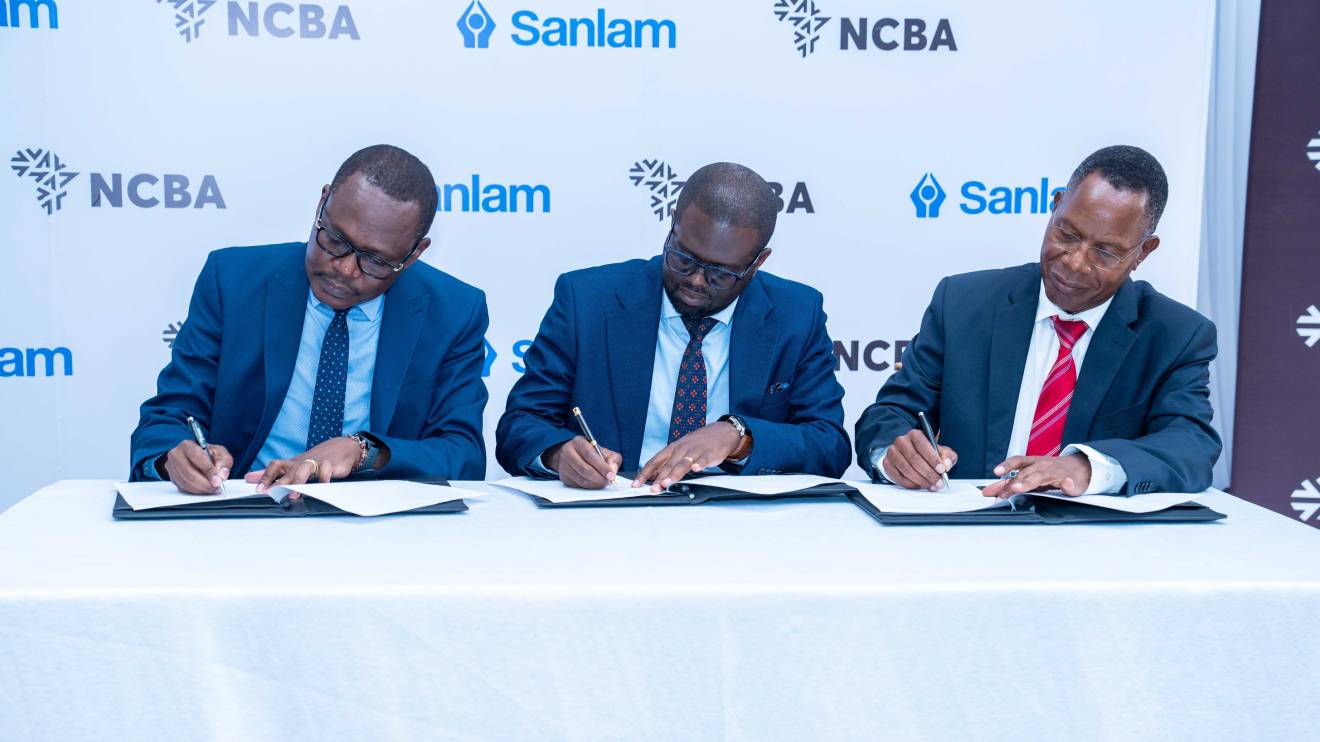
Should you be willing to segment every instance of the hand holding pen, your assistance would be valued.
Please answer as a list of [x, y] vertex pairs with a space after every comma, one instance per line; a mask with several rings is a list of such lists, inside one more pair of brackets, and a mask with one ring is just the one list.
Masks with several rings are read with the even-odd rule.
[[233, 458], [224, 446], [208, 443], [200, 424], [190, 415], [187, 419], [193, 438], [181, 442], [166, 454], [163, 467], [168, 478], [182, 492], [192, 494], [214, 494], [223, 491], [223, 485], [233, 466]]
[[566, 486], [585, 489], [601, 489], [613, 483], [622, 464], [622, 456], [618, 453], [599, 446], [579, 408], [574, 407], [572, 411], [576, 421], [583, 434], [548, 450], [545, 456], [546, 465], [560, 475], [561, 480]]

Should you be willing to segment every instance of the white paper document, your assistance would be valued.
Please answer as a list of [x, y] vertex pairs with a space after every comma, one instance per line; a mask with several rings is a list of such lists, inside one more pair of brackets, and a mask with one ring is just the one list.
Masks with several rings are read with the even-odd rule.
[[137, 482], [122, 482], [116, 484], [116, 489], [134, 511], [145, 510], [206, 502], [214, 502], [252, 497], [271, 497], [257, 492], [256, 484], [248, 483], [241, 479], [225, 481], [223, 494], [199, 495], [183, 493], [171, 481]]
[[1128, 496], [1100, 495], [1086, 495], [1071, 497], [1057, 491], [1049, 492], [1030, 493], [1034, 497], [1047, 498], [1092, 505], [1118, 511], [1140, 514], [1156, 512], [1178, 505], [1193, 501], [1204, 493], [1151, 493]]
[[979, 488], [969, 481], [961, 480], [951, 480], [949, 488], [941, 491], [911, 490], [894, 485], [865, 482], [851, 482], [847, 484], [856, 488], [868, 502], [883, 513], [937, 514], [969, 512], [999, 508], [1011, 508], [1010, 501], [984, 496]]
[[484, 493], [447, 486], [395, 480], [368, 480], [362, 481], [304, 484], [278, 488], [297, 492], [305, 496], [314, 498], [346, 512], [361, 516], [375, 516], [403, 512], [441, 503], [467, 498], [480, 498]]
[[553, 503], [564, 503], [618, 499], [651, 495], [649, 487], [632, 488], [632, 480], [619, 476], [614, 483], [599, 490], [579, 489], [566, 486], [559, 479], [536, 479], [520, 476], [493, 482], [494, 485], [542, 498]]
[[799, 474], [790, 475], [752, 476], [719, 475], [686, 480], [689, 484], [713, 487], [737, 492], [764, 495], [772, 495], [787, 494], [820, 485], [838, 483], [839, 480], [815, 475]]
[[222, 494], [198, 495], [181, 493], [171, 481], [118, 483], [115, 488], [134, 511], [254, 497], [266, 498], [279, 503], [291, 490], [319, 500], [349, 513], [364, 516], [371, 516], [402, 512], [422, 507], [461, 499], [482, 497], [484, 493], [458, 488], [397, 480], [348, 481], [272, 487], [269, 493], [257, 493], [255, 484], [240, 480], [228, 480]]
[[865, 482], [849, 482], [874, 506], [884, 513], [939, 514], [970, 512], [999, 508], [1021, 507], [1026, 496], [1074, 502], [1124, 512], [1140, 514], [1156, 512], [1194, 500], [1203, 493], [1153, 493], [1128, 496], [1098, 495], [1068, 496], [1059, 491], [1033, 492], [1015, 496], [1011, 501], [983, 496], [976, 484], [985, 480], [952, 480], [949, 489], [936, 492], [921, 490], [909, 490], [898, 486]]

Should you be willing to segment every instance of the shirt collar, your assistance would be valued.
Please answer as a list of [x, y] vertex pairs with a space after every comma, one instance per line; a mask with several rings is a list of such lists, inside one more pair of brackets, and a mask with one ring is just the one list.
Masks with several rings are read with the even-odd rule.
[[[667, 293], [662, 286], [661, 290], [662, 296], [662, 320], [668, 320], [682, 317], [673, 305]], [[731, 319], [739, 299], [735, 298], [727, 307], [710, 317], [721, 324], [728, 325], [731, 323]]]
[[1104, 316], [1113, 299], [1112, 296], [1101, 304], [1076, 314], [1069, 313], [1060, 308], [1048, 299], [1042, 282], [1039, 294], [1036, 318], [1037, 322], [1057, 314], [1063, 320], [1081, 320], [1087, 324], [1089, 330], [1094, 331]]
[[[383, 308], [384, 293], [368, 301], [355, 305], [349, 309], [349, 318], [358, 319], [364, 319], [369, 322], [376, 322]], [[308, 301], [310, 306], [323, 314], [333, 316], [335, 310], [317, 299], [314, 293], [309, 288]]]

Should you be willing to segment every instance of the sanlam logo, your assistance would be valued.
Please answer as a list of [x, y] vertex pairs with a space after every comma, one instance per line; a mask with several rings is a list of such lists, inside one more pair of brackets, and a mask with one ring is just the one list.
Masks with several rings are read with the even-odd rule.
[[[358, 28], [349, 6], [312, 3], [260, 2], [239, 2], [231, 0], [223, 5], [227, 36], [316, 39], [337, 39], [360, 40]], [[212, 8], [220, 4], [218, 0], [157, 0], [158, 4], [168, 7], [172, 12], [172, 20], [177, 33], [188, 44], [200, 37], [208, 20], [215, 18], [217, 14], [211, 13]]]
[[24, 18], [26, 14], [27, 27], [32, 29], [41, 28], [43, 19], [45, 27], [49, 29], [58, 29], [58, 6], [54, 0], [0, 0], [0, 27], [22, 28]]
[[45, 347], [0, 347], [0, 378], [23, 377], [51, 377], [57, 375], [57, 368], [63, 376], [73, 376], [73, 358], [72, 351], [66, 347], [49, 348]]
[[[947, 17], [934, 19], [881, 17], [838, 17], [836, 26], [839, 51], [864, 51], [869, 49], [882, 52], [905, 51], [956, 52], [958, 48], [952, 25]], [[829, 27], [832, 19], [817, 0], [773, 0], [772, 9], [776, 19], [791, 26], [793, 45], [803, 59], [828, 45], [827, 39], [834, 33]]]
[[[510, 40], [518, 47], [565, 47], [674, 49], [677, 45], [678, 30], [676, 22], [669, 19], [613, 17], [605, 8], [597, 8], [594, 15], [573, 17], [539, 13], [529, 9], [515, 10], [509, 18]], [[503, 24], [498, 23], [481, 0], [471, 0], [456, 23], [465, 48], [489, 49], [494, 30]]]
[[[162, 207], [168, 209], [190, 208], [199, 209], [206, 207], [225, 209], [226, 205], [215, 175], [190, 176], [176, 173], [89, 172], [88, 181], [90, 206], [94, 208], [108, 207], [121, 208], [126, 205], [141, 208]], [[21, 148], [10, 158], [10, 167], [20, 179], [30, 178], [36, 182], [35, 195], [38, 205], [50, 215], [64, 207], [71, 183], [81, 174], [73, 169], [62, 158], [49, 148]]]
[[480, 174], [472, 174], [467, 182], [437, 184], [437, 212], [479, 213], [549, 213], [551, 209], [551, 188], [544, 184], [514, 184], [483, 182]]
[[[1022, 186], [992, 186], [980, 180], [967, 180], [960, 185], [959, 192], [962, 199], [957, 208], [961, 213], [974, 216], [986, 214], [996, 215], [1045, 214], [1051, 210], [1054, 195], [1065, 190], [1065, 186], [1052, 186], [1047, 177], [1041, 177], [1038, 184]], [[933, 173], [926, 171], [908, 195], [918, 219], [940, 218], [947, 193]]]

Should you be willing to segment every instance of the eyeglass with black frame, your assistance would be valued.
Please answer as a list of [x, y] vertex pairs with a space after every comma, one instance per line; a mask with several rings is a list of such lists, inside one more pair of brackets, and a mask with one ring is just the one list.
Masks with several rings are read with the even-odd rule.
[[[317, 215], [316, 222], [317, 231], [315, 240], [318, 247], [333, 258], [337, 259], [345, 257], [351, 253], [355, 254], [359, 269], [365, 275], [378, 280], [384, 280], [403, 269], [419, 247], [422, 238], [419, 237], [401, 263], [396, 264], [372, 252], [358, 248], [326, 222], [324, 212], [329, 200], [328, 196], [322, 203]], [[324, 232], [329, 245], [322, 237]]]
[[665, 267], [676, 274], [684, 277], [692, 275], [698, 268], [703, 269], [706, 282], [713, 288], [719, 290], [728, 290], [750, 272], [766, 248], [762, 248], [743, 271], [735, 272], [723, 267], [704, 263], [673, 245], [674, 232], [671, 226], [664, 245]]

